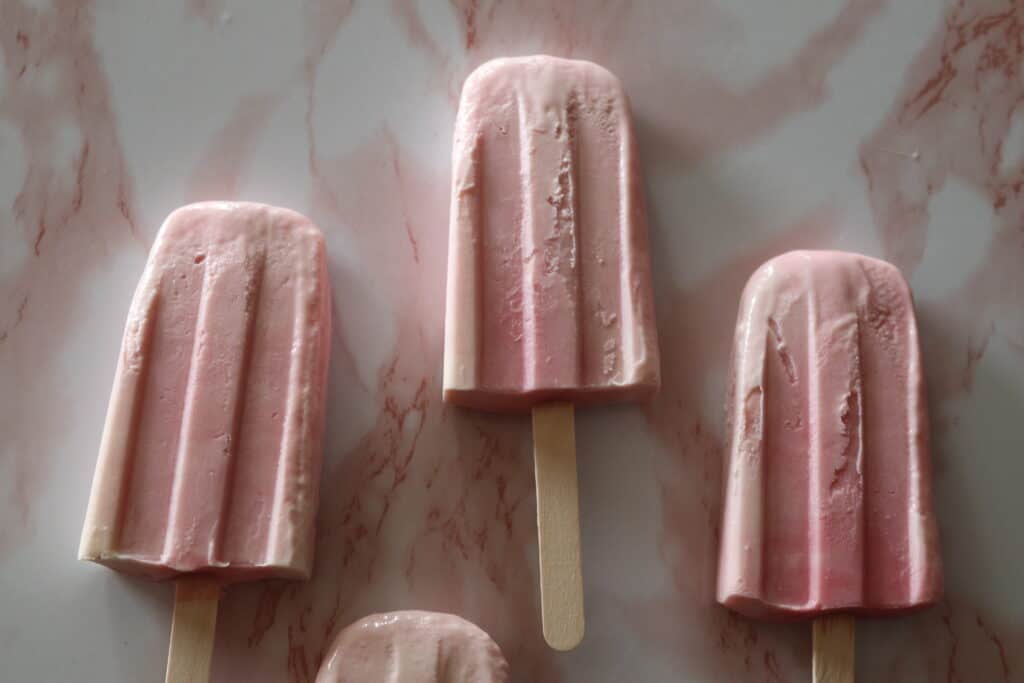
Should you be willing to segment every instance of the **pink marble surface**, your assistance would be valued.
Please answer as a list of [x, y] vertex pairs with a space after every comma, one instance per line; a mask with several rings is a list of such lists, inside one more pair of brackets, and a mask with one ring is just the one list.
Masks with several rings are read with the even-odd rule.
[[[366, 613], [403, 608], [452, 610], [483, 626], [505, 650], [517, 681], [808, 681], [809, 627], [756, 623], [730, 615], [713, 603], [727, 350], [741, 286], [759, 262], [787, 248], [824, 247], [860, 250], [898, 263], [916, 292], [930, 390], [936, 490], [949, 594], [939, 607], [912, 617], [858, 624], [860, 681], [1024, 681], [1024, 627], [1022, 518], [1024, 365], [1024, 4], [1010, 0], [855, 0], [813, 3], [709, 2], [308, 2], [298, 4], [209, 0], [162, 3], [0, 0], [0, 624], [4, 680], [162, 680], [172, 589], [76, 562], [75, 553], [126, 308], [155, 231], [171, 208], [201, 198], [242, 198], [290, 206], [311, 216], [328, 235], [336, 318], [316, 573], [308, 584], [268, 583], [237, 587], [223, 600], [213, 672], [215, 681], [311, 681], [332, 634]], [[532, 469], [526, 419], [472, 415], [440, 403], [442, 316], [451, 134], [461, 79], [487, 57], [540, 52], [595, 59], [619, 74], [632, 99], [647, 182], [665, 389], [652, 405], [586, 411], [578, 420], [588, 634], [578, 651], [556, 655], [542, 644], [537, 606]]]

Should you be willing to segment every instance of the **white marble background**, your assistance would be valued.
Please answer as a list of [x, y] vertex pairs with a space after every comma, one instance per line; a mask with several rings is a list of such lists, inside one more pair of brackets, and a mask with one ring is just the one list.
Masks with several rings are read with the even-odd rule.
[[[1024, 682], [1024, 600], [1021, 596], [1024, 431], [1024, 6], [1017, 0], [940, 0], [572, 2], [186, 0], [182, 2], [0, 0], [0, 659], [4, 681], [162, 681], [172, 590], [74, 560], [125, 312], [155, 230], [171, 208], [201, 198], [241, 198], [290, 206], [311, 216], [328, 235], [336, 318], [316, 576], [307, 584], [265, 583], [236, 588], [222, 602], [213, 673], [215, 681], [311, 681], [331, 635], [371, 611], [416, 607], [459, 612], [492, 633], [511, 661], [514, 682], [809, 681], [809, 626], [758, 624], [728, 614], [712, 602], [727, 350], [741, 284], [760, 261], [791, 247], [833, 247], [864, 251], [898, 263], [915, 290], [930, 384], [936, 492], [947, 578], [947, 600], [928, 612], [892, 621], [862, 620], [858, 628], [859, 681]], [[537, 52], [594, 59], [618, 73], [633, 101], [648, 191], [665, 387], [652, 406], [591, 410], [578, 419], [588, 634], [578, 651], [554, 654], [541, 641], [537, 606], [534, 507], [527, 421], [446, 410], [439, 400], [444, 269], [451, 134], [460, 83], [472, 68], [490, 57]]]

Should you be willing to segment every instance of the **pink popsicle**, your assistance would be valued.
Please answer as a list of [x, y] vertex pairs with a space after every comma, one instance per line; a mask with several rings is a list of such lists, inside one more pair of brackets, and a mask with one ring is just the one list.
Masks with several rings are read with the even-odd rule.
[[79, 558], [159, 579], [197, 573], [223, 583], [272, 577], [306, 579], [312, 568], [330, 329], [330, 311], [324, 243], [319, 230], [303, 216], [289, 210], [256, 204], [211, 202], [187, 206], [170, 214], [157, 236], [129, 313], [79, 551]]
[[660, 384], [643, 188], [627, 99], [619, 81], [606, 70], [590, 62], [539, 56], [489, 61], [473, 72], [464, 84], [455, 132], [445, 347], [444, 395], [447, 402], [485, 410], [527, 413], [536, 403], [567, 400], [577, 405], [614, 400], [638, 400], [651, 396]]
[[751, 278], [743, 294], [735, 336], [729, 415], [730, 447], [728, 452], [717, 599], [729, 608], [755, 618], [819, 617], [828, 613], [895, 614], [932, 604], [942, 597], [942, 574], [936, 523], [932, 503], [927, 414], [923, 372], [911, 292], [896, 268], [882, 261], [845, 252], [790, 252], [765, 263]]
[[464, 84], [455, 132], [444, 363], [444, 399], [453, 404], [489, 411], [533, 413], [536, 472], [542, 615], [545, 639], [558, 650], [572, 649], [582, 640], [584, 629], [573, 406], [647, 398], [657, 390], [660, 381], [643, 188], [627, 99], [619, 81], [605, 69], [588, 62], [537, 56], [491, 61], [477, 68]]
[[371, 615], [347, 627], [336, 637], [324, 659], [315, 683], [365, 683], [371, 681], [413, 683], [504, 683], [508, 681], [509, 667], [496, 643], [477, 626], [455, 615], [417, 611]]

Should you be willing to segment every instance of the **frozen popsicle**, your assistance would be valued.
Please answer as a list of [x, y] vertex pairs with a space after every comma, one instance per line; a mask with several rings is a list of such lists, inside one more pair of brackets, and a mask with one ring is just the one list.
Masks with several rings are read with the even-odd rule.
[[365, 683], [371, 681], [402, 683], [506, 683], [508, 679], [508, 665], [496, 643], [477, 626], [455, 615], [420, 611], [407, 611], [371, 615], [347, 627], [337, 636], [324, 659], [315, 683]]
[[180, 578], [171, 657], [180, 634], [179, 608], [212, 628], [220, 584], [266, 578], [307, 579], [312, 568], [330, 328], [330, 312], [324, 241], [319, 231], [307, 218], [288, 210], [259, 204], [210, 202], [185, 206], [170, 215], [158, 233], [128, 315], [79, 552], [80, 558], [157, 579]]
[[[942, 596], [942, 574], [931, 489], [925, 385], [911, 292], [897, 269], [886, 262], [851, 253], [797, 250], [772, 259], [753, 274], [743, 293], [735, 335], [728, 422], [730, 439], [727, 463], [718, 581], [718, 600], [731, 609], [756, 619], [817, 618], [835, 614], [892, 615], [932, 604]], [[829, 634], [849, 642], [852, 668], [852, 620], [816, 624], [816, 640]]]
[[620, 82], [608, 71], [590, 62], [536, 56], [492, 61], [477, 68], [464, 83], [455, 132], [444, 363], [444, 397], [447, 402], [481, 410], [533, 413], [540, 543], [542, 609], [545, 637], [555, 648], [570, 649], [583, 637], [583, 619], [572, 406], [649, 398], [660, 382], [643, 189], [628, 104]]

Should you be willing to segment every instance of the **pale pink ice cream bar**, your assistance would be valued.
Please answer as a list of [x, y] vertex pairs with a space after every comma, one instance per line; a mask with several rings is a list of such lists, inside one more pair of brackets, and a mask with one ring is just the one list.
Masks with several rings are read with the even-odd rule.
[[165, 578], [188, 572], [207, 572], [230, 582], [268, 577], [307, 578], [312, 568], [330, 330], [330, 308], [324, 240], [310, 220], [292, 211], [254, 203], [210, 203], [189, 205], [172, 213], [160, 230], [131, 305], [106, 420], [79, 555], [119, 570]]
[[493, 60], [473, 71], [463, 88], [455, 132], [449, 253], [443, 395], [448, 402], [488, 410], [525, 411], [542, 401], [565, 400], [578, 404], [648, 398], [659, 386], [659, 359], [654, 318], [645, 206], [639, 165], [627, 98], [618, 80], [606, 70], [589, 62], [541, 56]]
[[324, 659], [315, 683], [366, 683], [371, 681], [413, 683], [508, 683], [509, 667], [497, 644], [479, 627], [455, 615], [418, 611], [407, 611], [371, 615], [347, 627], [337, 636]]
[[768, 618], [811, 617], [834, 611], [875, 614], [899, 613], [932, 604], [942, 597], [942, 577], [936, 521], [933, 511], [925, 385], [911, 292], [896, 268], [885, 262], [850, 253], [803, 251], [786, 253], [764, 264], [751, 278], [743, 294], [735, 336], [724, 507], [718, 580], [718, 601], [748, 616]]

